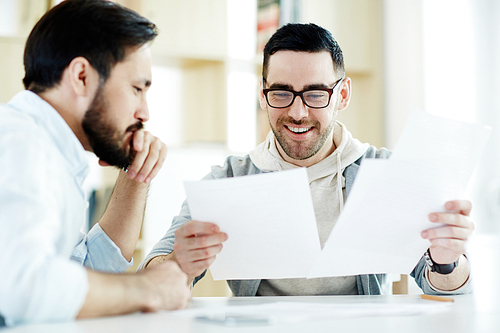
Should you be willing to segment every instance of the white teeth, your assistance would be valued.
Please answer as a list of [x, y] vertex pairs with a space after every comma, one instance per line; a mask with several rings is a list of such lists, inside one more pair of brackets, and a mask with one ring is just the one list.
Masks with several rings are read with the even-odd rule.
[[306, 132], [310, 130], [310, 128], [300, 128], [290, 127], [286, 127], [290, 130], [295, 133], [302, 133]]

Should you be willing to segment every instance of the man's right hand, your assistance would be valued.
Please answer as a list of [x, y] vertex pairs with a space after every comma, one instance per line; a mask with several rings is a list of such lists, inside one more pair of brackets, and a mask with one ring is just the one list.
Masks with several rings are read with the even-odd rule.
[[150, 312], [161, 310], [173, 310], [185, 308], [191, 298], [191, 292], [187, 282], [189, 277], [181, 269], [176, 262], [168, 261], [140, 271], [136, 274], [109, 274], [97, 272], [87, 269], [89, 288], [86, 298], [77, 318], [90, 318], [94, 317], [125, 314], [137, 311]]
[[149, 297], [150, 297], [146, 307], [141, 310], [144, 312], [154, 312], [160, 310], [175, 310], [185, 308], [191, 298], [191, 292], [187, 283], [188, 277], [180, 268], [176, 262], [168, 261], [140, 271], [138, 274], [144, 278], [146, 288], [150, 290]]
[[215, 224], [206, 222], [192, 221], [192, 220], [179, 227], [175, 232], [175, 236], [174, 251], [177, 261], [184, 272], [186, 272], [191, 280], [200, 275], [212, 264], [216, 256], [222, 249], [222, 243], [228, 239], [228, 235], [220, 231], [219, 227]]

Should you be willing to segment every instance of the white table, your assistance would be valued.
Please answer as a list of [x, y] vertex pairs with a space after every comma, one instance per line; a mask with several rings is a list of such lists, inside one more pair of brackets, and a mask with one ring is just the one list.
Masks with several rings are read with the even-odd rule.
[[[64, 333], [105, 332], [180, 332], [312, 332], [399, 332], [500, 332], [500, 306], [496, 303], [485, 307], [477, 303], [473, 295], [454, 296], [455, 301], [448, 311], [433, 314], [406, 316], [382, 316], [376, 317], [370, 316], [352, 317], [294, 323], [279, 323], [264, 325], [254, 325], [226, 326], [218, 324], [204, 322], [194, 319], [175, 316], [167, 312], [148, 314], [137, 313], [128, 315], [86, 320], [78, 320], [74, 322], [32, 325], [24, 325], [13, 328], [0, 329], [1, 333], [39, 332]], [[265, 297], [243, 298], [218, 298], [206, 297], [194, 298], [189, 306], [193, 308], [207, 307], [214, 308], [227, 305], [259, 304], [278, 301], [295, 302], [311, 302], [333, 304], [374, 303], [406, 304], [424, 302], [418, 295], [400, 295], [396, 296], [329, 296], [307, 297]]]

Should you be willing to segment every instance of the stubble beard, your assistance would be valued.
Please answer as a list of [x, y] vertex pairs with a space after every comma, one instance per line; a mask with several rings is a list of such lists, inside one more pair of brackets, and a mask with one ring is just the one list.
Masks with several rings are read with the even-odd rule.
[[[318, 121], [307, 122], [303, 121], [297, 121], [292, 118], [282, 117], [284, 118], [279, 118], [276, 124], [276, 128], [270, 125], [276, 139], [285, 153], [291, 158], [297, 160], [305, 160], [317, 154], [327, 141], [334, 127], [335, 117], [327, 128], [322, 132], [321, 125]], [[315, 131], [316, 129], [320, 135], [312, 140], [298, 141], [291, 139], [286, 132], [284, 125], [286, 124], [313, 126]]]
[[129, 145], [123, 145], [123, 141], [125, 134], [129, 131], [139, 130], [143, 128], [142, 122], [138, 122], [128, 127], [125, 133], [121, 133], [113, 124], [106, 119], [108, 104], [105, 98], [102, 86], [100, 86], [94, 97], [94, 99], [86, 113], [82, 122], [82, 126], [91, 147], [96, 156], [103, 161], [109, 164], [125, 170], [130, 166], [135, 157], [136, 153], [132, 146], [132, 139]]

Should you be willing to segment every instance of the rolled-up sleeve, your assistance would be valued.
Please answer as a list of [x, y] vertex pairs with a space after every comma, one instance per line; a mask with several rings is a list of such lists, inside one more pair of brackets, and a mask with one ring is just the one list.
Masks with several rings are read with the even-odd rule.
[[174, 248], [175, 236], [175, 231], [181, 226], [190, 220], [190, 214], [188, 206], [186, 200], [182, 205], [181, 211], [179, 215], [174, 217], [171, 225], [164, 236], [154, 246], [150, 252], [143, 261], [139, 264], [138, 270], [145, 268], [147, 265], [154, 257], [162, 255], [166, 255], [172, 252]]
[[113, 273], [120, 273], [124, 272], [133, 265], [133, 258], [129, 263], [123, 256], [119, 248], [107, 235], [97, 223], [89, 232], [87, 235], [82, 234], [81, 240], [79, 242], [75, 247], [72, 254], [71, 259], [81, 264], [90, 269], [97, 271]]
[[450, 291], [440, 290], [432, 286], [429, 281], [428, 276], [428, 269], [424, 258], [422, 257], [421, 259], [410, 275], [414, 278], [416, 283], [421, 289], [425, 294], [436, 295], [453, 295], [468, 294], [472, 292], [472, 285], [470, 275], [467, 281], [462, 286], [457, 289]]

